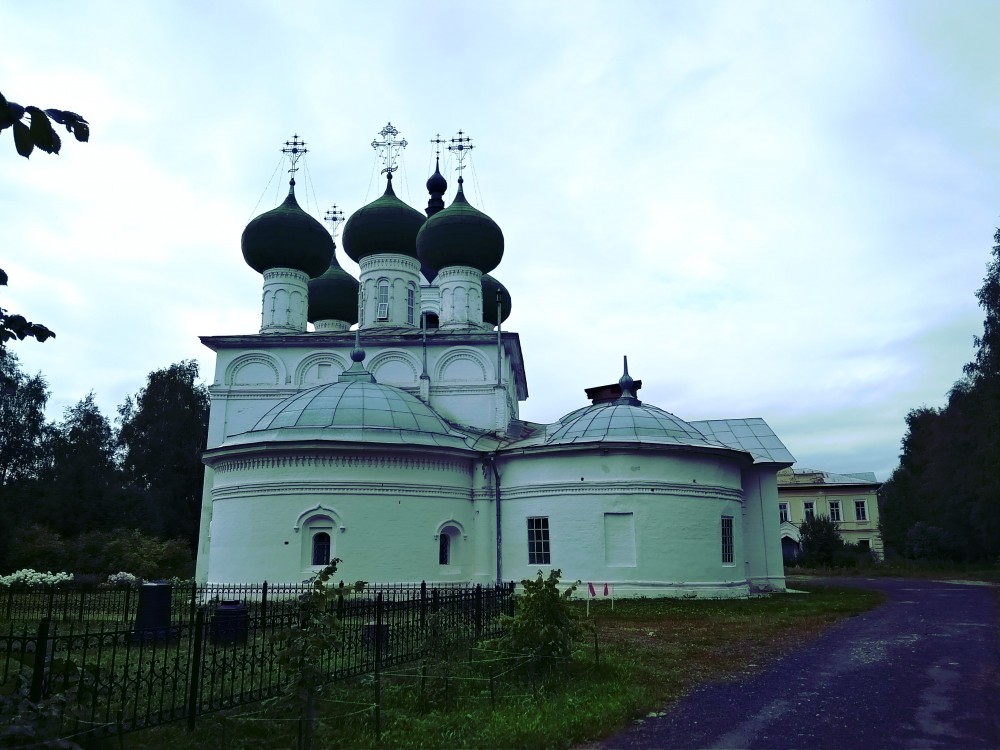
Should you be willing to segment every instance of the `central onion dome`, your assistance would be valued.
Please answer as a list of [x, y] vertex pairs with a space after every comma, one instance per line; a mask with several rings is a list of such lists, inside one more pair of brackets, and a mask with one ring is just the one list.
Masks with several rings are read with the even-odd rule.
[[431, 215], [421, 228], [416, 239], [417, 254], [422, 264], [437, 271], [449, 266], [470, 266], [486, 274], [498, 266], [503, 255], [504, 241], [502, 232], [497, 224], [491, 218], [468, 203], [462, 187], [463, 180], [460, 176], [458, 193], [450, 206]]
[[358, 322], [358, 296], [359, 282], [340, 267], [334, 250], [327, 269], [321, 276], [308, 281], [308, 320], [312, 323], [322, 320], [341, 320], [353, 325]]
[[333, 254], [334, 245], [330, 235], [320, 222], [301, 209], [295, 198], [294, 181], [288, 195], [281, 205], [254, 218], [244, 230], [241, 241], [242, 252], [247, 263], [260, 274], [272, 268], [290, 268], [299, 270], [312, 277], [318, 277], [327, 269]]
[[335, 383], [321, 385], [294, 395], [274, 407], [248, 431], [227, 441], [229, 445], [257, 442], [308, 440], [353, 442], [359, 441], [458, 448], [469, 448], [463, 436], [451, 428], [428, 405], [401, 389], [365, 380], [342, 380]]
[[416, 236], [425, 220], [422, 214], [399, 199], [393, 191], [390, 172], [385, 193], [379, 198], [358, 210], [347, 221], [342, 234], [345, 253], [358, 264], [363, 258], [377, 254], [395, 254], [417, 258]]

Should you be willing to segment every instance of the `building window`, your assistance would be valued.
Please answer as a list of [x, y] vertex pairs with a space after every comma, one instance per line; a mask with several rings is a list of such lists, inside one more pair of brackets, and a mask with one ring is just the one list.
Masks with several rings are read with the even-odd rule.
[[380, 281], [377, 287], [377, 303], [376, 320], [387, 320], [389, 316], [388, 314], [389, 300], [389, 286], [387, 281]]
[[415, 302], [415, 291], [412, 286], [407, 289], [407, 320], [408, 324], [414, 324]]
[[870, 539], [859, 539], [857, 543], [858, 548], [867, 551], [871, 549], [870, 543]]
[[528, 565], [551, 565], [549, 523], [548, 517], [527, 517], [528, 541]]
[[806, 521], [812, 521], [814, 518], [814, 502], [810, 501], [805, 501], [803, 505], [804, 507], [804, 517]]
[[733, 524], [733, 518], [728, 516], [722, 516], [721, 521], [721, 540], [722, 562], [725, 565], [729, 565], [734, 564], [734, 547]]
[[829, 505], [830, 507], [830, 520], [834, 522], [842, 522], [840, 501], [830, 501]]
[[854, 501], [855, 509], [855, 517], [856, 521], [868, 521], [866, 501], [862, 499]]
[[789, 514], [789, 507], [788, 503], [783, 502], [779, 504], [779, 522], [782, 523], [789, 522], [790, 519]]
[[312, 565], [326, 565], [330, 562], [331, 542], [330, 535], [325, 532], [317, 532], [312, 539]]
[[451, 561], [451, 536], [447, 533], [443, 532], [439, 534], [439, 565], [449, 565]]

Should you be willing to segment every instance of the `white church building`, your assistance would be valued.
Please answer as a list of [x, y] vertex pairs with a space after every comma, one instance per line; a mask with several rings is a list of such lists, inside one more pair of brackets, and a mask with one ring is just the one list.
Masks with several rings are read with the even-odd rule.
[[[352, 214], [343, 229], [342, 248], [360, 267], [359, 281], [339, 267], [331, 234], [296, 203], [293, 178], [286, 201], [251, 221], [242, 235], [243, 259], [263, 276], [261, 328], [258, 333], [201, 337], [217, 355], [211, 401], [197, 578], [208, 582], [294, 582], [308, 578], [334, 557], [343, 559], [337, 577], [378, 582], [477, 583], [519, 579], [561, 568], [564, 580], [609, 584], [616, 596], [745, 596], [751, 591], [784, 589], [776, 472], [795, 461], [761, 418], [688, 422], [641, 400], [626, 367], [617, 382], [589, 389], [579, 408], [550, 425], [519, 420], [519, 404], [529, 397], [519, 335], [500, 328], [512, 308], [508, 290], [490, 275], [503, 259], [504, 237], [497, 223], [469, 203], [459, 176], [457, 197], [445, 208], [446, 181], [437, 168], [426, 184], [430, 197], [424, 214], [401, 201], [392, 190], [392, 150], [388, 147], [385, 194]], [[620, 375], [619, 362], [608, 362], [609, 381]], [[389, 126], [380, 134], [390, 145], [396, 131]]]

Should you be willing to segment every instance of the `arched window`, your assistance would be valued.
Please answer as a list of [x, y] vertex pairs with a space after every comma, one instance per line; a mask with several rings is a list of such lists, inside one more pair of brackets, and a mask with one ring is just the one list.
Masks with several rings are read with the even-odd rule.
[[439, 536], [439, 565], [449, 565], [451, 561], [451, 536], [446, 532], [442, 532]]
[[326, 565], [330, 562], [331, 544], [331, 539], [329, 534], [325, 532], [316, 532], [312, 538], [312, 565]]
[[414, 324], [415, 314], [415, 289], [411, 283], [407, 289], [407, 323], [411, 325]]
[[379, 280], [377, 287], [377, 301], [376, 320], [387, 320], [389, 317], [389, 285], [387, 280]]

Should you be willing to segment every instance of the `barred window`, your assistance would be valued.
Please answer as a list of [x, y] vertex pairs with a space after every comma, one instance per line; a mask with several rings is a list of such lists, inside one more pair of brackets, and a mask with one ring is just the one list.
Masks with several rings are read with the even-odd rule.
[[551, 565], [549, 523], [548, 517], [527, 517], [528, 541], [528, 564], [533, 565]]
[[721, 521], [721, 541], [722, 563], [727, 565], [734, 564], [734, 544], [733, 517], [727, 516], [722, 516]]

